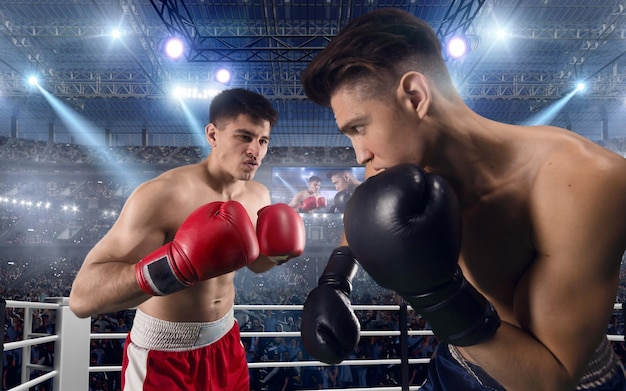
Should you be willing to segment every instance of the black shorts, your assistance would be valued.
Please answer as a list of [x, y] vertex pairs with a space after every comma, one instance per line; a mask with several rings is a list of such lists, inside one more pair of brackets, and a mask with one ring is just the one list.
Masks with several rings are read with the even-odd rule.
[[[427, 379], [419, 391], [507, 391], [499, 383], [485, 372], [482, 368], [467, 361], [462, 358], [455, 348], [445, 344], [440, 344], [435, 352], [429, 365]], [[613, 371], [613, 375], [603, 380], [599, 386], [595, 384], [577, 388], [592, 391], [626, 391], [626, 380], [623, 367], [617, 362], [618, 369]]]

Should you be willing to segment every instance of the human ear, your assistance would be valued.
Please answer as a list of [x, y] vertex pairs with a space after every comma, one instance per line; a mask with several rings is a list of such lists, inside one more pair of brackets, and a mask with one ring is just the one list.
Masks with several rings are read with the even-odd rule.
[[210, 123], [205, 127], [205, 137], [211, 147], [215, 147], [216, 145], [216, 138], [217, 130], [218, 130], [215, 125], [216, 124]]
[[431, 93], [428, 81], [422, 73], [416, 72], [408, 72], [403, 75], [399, 84], [398, 93], [400, 96], [403, 103], [418, 115], [421, 120], [427, 115], [431, 100]]

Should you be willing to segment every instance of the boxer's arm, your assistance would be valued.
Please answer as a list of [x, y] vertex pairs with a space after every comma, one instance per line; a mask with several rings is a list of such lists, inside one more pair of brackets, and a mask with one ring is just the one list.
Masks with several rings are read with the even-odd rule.
[[164, 243], [168, 226], [173, 226], [175, 217], [182, 206], [175, 207], [176, 198], [170, 191], [172, 186], [159, 179], [141, 185], [131, 194], [124, 206], [116, 222], [109, 231], [88, 253], [73, 283], [70, 295], [70, 308], [79, 316], [87, 316], [98, 313], [108, 313], [136, 306], [151, 297], [140, 289], [135, 276], [135, 264], [144, 256]]
[[577, 166], [554, 163], [546, 168], [534, 188], [531, 212], [534, 223], [533, 240], [538, 252], [536, 259], [517, 286], [515, 301], [515, 315], [521, 327], [504, 323], [493, 339], [485, 343], [461, 349], [466, 358], [482, 367], [495, 378], [508, 390], [572, 390], [584, 373], [594, 350], [606, 333], [606, 325], [611, 313], [616, 294], [620, 263], [626, 240], [626, 174], [626, 165], [622, 158], [600, 157], [600, 159], [586, 161]]
[[305, 197], [303, 191], [300, 191], [295, 194], [292, 199], [288, 204], [290, 207], [294, 208], [294, 209], [299, 207]]
[[[371, 164], [367, 163], [365, 166], [365, 177], [366, 179], [372, 176], [380, 172], [378, 172], [373, 169]], [[342, 231], [342, 236], [341, 234], [340, 242], [338, 247], [344, 246], [348, 246], [349, 245], [347, 240], [345, 236], [345, 231]]]

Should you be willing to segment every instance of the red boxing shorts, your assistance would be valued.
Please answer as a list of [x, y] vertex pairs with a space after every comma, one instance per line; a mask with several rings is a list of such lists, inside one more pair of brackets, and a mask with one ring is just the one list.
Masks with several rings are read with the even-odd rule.
[[[429, 365], [427, 379], [419, 391], [506, 391], [501, 385], [480, 367], [465, 360], [454, 346], [443, 344], [439, 344]], [[600, 391], [626, 391], [626, 380], [624, 368], [612, 349], [607, 339], [604, 339], [595, 352], [586, 373], [575, 390]]]
[[240, 332], [232, 310], [221, 319], [214, 322], [170, 322], [155, 318], [137, 310], [131, 331], [127, 336], [122, 366], [122, 391], [188, 391], [192, 390], [213, 391], [249, 391], [249, 374], [244, 350], [240, 338]]

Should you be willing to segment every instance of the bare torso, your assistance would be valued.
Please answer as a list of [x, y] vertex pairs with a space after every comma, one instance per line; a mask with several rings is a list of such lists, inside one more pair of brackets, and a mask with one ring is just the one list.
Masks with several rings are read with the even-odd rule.
[[137, 307], [144, 312], [154, 317], [165, 320], [172, 321], [199, 322], [209, 322], [217, 320], [227, 314], [234, 304], [235, 292], [233, 281], [235, 271], [212, 279], [200, 282], [189, 288], [166, 296], [154, 296]]
[[535, 255], [530, 235], [531, 225], [528, 209], [527, 200], [520, 199], [515, 184], [509, 188], [502, 188], [482, 201], [479, 205], [464, 213], [463, 242], [460, 263], [467, 278], [485, 294], [499, 311], [501, 317], [517, 325], [512, 312], [516, 283], [532, 261]]
[[[533, 285], [535, 263], [539, 253], [537, 241], [544, 240], [538, 238], [535, 225], [545, 217], [536, 211], [539, 200], [553, 198], [549, 183], [576, 173], [578, 169], [582, 171], [604, 164], [616, 163], [626, 168], [621, 158], [589, 141], [560, 129], [545, 127], [531, 128], [516, 128], [510, 140], [511, 161], [517, 161], [510, 169], [494, 170], [498, 173], [489, 177], [492, 184], [491, 190], [476, 197], [476, 201], [464, 207], [463, 216], [463, 244], [459, 262], [466, 276], [495, 306], [503, 321], [524, 328], [526, 322], [530, 323], [523, 314], [531, 313], [533, 304], [525, 286]], [[605, 269], [613, 269], [618, 259], [605, 259]], [[566, 229], [550, 222], [553, 230]], [[573, 270], [576, 259], [571, 259], [572, 263], [566, 266]], [[554, 262], [564, 262], [560, 257], [554, 256]], [[574, 276], [582, 281], [586, 276]], [[532, 280], [524, 283], [521, 287], [521, 280]], [[598, 270], [602, 270], [603, 265], [598, 265]]]
[[[166, 296], [156, 296], [151, 298], [139, 305], [140, 309], [151, 316], [170, 321], [203, 322], [214, 321], [224, 316], [233, 306], [235, 295], [234, 278], [236, 271], [207, 280], [198, 282], [189, 288]], [[165, 241], [170, 241], [180, 225], [189, 214], [198, 207], [207, 203], [217, 201], [226, 201], [230, 199], [238, 201], [245, 207], [253, 223], [256, 224], [257, 212], [264, 204], [261, 188], [257, 182], [240, 182], [241, 189], [232, 194], [226, 195], [218, 192], [207, 182], [205, 168], [202, 164], [183, 167], [167, 174], [176, 179], [168, 178], [181, 187], [177, 190], [187, 194], [183, 203], [184, 207], [173, 210], [171, 227]]]
[[[166, 296], [148, 296], [139, 289], [134, 276], [135, 263], [164, 244], [171, 241], [181, 224], [195, 209], [210, 202], [233, 200], [240, 202], [246, 210], [252, 222], [256, 225], [258, 209], [270, 203], [269, 193], [266, 187], [257, 182], [236, 180], [222, 177], [211, 177], [206, 160], [201, 163], [175, 168], [139, 186], [128, 199], [119, 218], [111, 229], [87, 255], [80, 279], [82, 285], [73, 287], [73, 293], [81, 292], [83, 297], [89, 297], [79, 312], [109, 312], [136, 306], [149, 315], [163, 320], [187, 322], [208, 322], [217, 320], [226, 315], [234, 303], [235, 291], [233, 282], [236, 271], [199, 282], [188, 288]], [[90, 291], [100, 286], [107, 286], [102, 295], [95, 295]], [[260, 257], [254, 264], [266, 262]], [[89, 291], [89, 295], [81, 291]]]

